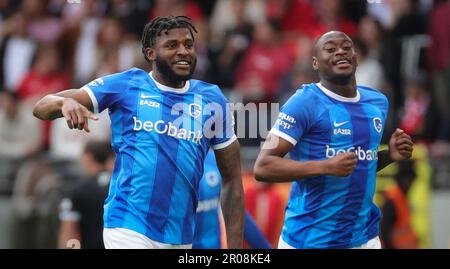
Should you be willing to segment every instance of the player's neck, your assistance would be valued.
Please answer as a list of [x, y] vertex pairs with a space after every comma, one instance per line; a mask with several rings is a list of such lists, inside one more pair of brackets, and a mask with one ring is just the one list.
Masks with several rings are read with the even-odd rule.
[[340, 96], [348, 98], [352, 98], [357, 96], [356, 80], [354, 79], [353, 79], [346, 83], [336, 83], [332, 81], [321, 78], [320, 82], [325, 88]]
[[178, 88], [180, 89], [184, 87], [186, 82], [187, 81], [173, 81], [169, 79], [164, 76], [159, 72], [155, 70], [152, 73], [154, 79], [159, 83], [165, 86], [173, 88]]

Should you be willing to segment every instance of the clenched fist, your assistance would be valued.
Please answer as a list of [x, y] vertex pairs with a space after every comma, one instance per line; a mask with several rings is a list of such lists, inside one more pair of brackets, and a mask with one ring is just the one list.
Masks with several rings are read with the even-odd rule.
[[357, 158], [356, 153], [352, 152], [348, 152], [340, 154], [339, 154], [325, 161], [324, 166], [325, 172], [326, 174], [335, 176], [340, 177], [346, 177], [350, 175], [352, 173], [356, 166], [357, 162]]

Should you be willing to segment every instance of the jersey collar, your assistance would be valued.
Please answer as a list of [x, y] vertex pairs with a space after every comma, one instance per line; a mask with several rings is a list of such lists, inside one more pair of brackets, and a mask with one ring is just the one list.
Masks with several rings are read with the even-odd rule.
[[358, 89], [356, 90], [357, 94], [355, 97], [350, 98], [339, 95], [325, 88], [320, 82], [316, 84], [317, 87], [323, 91], [323, 93], [332, 98], [339, 101], [344, 102], [349, 102], [354, 103], [359, 102], [361, 97], [359, 92]]
[[149, 74], [150, 78], [153, 80], [157, 87], [159, 89], [162, 91], [172, 92], [181, 94], [182, 93], [186, 93], [189, 89], [190, 85], [190, 81], [188, 79], [186, 82], [183, 88], [175, 88], [164, 85], [156, 81], [156, 80], [153, 76], [153, 72], [152, 70]]

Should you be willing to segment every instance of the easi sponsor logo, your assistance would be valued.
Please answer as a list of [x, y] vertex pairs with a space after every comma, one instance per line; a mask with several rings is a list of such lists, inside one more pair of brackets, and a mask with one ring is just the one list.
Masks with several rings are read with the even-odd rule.
[[347, 129], [337, 128], [338, 129], [333, 129], [333, 134], [336, 135], [350, 135], [352, 134], [351, 129]]
[[178, 128], [174, 123], [170, 122], [166, 122], [162, 120], [159, 120], [155, 122], [151, 121], [142, 121], [133, 116], [134, 126], [133, 130], [136, 131], [155, 132], [161, 135], [163, 134], [179, 139], [190, 141], [196, 144], [200, 144], [203, 137], [202, 131], [193, 131], [182, 128]]
[[339, 122], [339, 123], [335, 121], [333, 123], [333, 128], [334, 126], [333, 133], [335, 135], [351, 135], [352, 133], [351, 129], [345, 128], [339, 128], [349, 123], [350, 121]]
[[360, 146], [356, 147], [352, 147], [345, 149], [338, 149], [333, 148], [328, 145], [326, 145], [326, 158], [330, 159], [331, 158], [336, 156], [337, 155], [348, 152], [355, 152], [359, 161], [360, 159], [361, 161], [365, 160], [369, 161], [378, 160], [378, 150], [369, 150], [371, 149], [366, 150], [364, 149]]
[[160, 107], [160, 103], [147, 99], [141, 99], [140, 101], [140, 105], [143, 106], [147, 105], [147, 106], [155, 108], [159, 108]]

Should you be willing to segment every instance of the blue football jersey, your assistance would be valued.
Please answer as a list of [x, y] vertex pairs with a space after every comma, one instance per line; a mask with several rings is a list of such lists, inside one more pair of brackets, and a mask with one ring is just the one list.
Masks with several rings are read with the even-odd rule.
[[220, 228], [219, 215], [221, 184], [221, 176], [217, 166], [213, 150], [207, 154], [204, 165], [204, 175], [200, 181], [199, 190], [199, 199], [197, 209], [194, 238], [193, 244], [193, 248], [208, 249], [217, 249], [221, 247], [220, 236], [221, 232]]
[[140, 69], [134, 68], [127, 71], [99, 78], [83, 87], [89, 94], [96, 114], [108, 108], [111, 120], [112, 137], [111, 142], [116, 155], [115, 167], [112, 176], [109, 193], [104, 205], [104, 227], [109, 228], [126, 228], [145, 235], [155, 241], [171, 244], [191, 244], [193, 237], [193, 228], [198, 196], [198, 186], [203, 173], [203, 161], [210, 147], [214, 149], [225, 148], [235, 140], [233, 120], [225, 97], [217, 86], [193, 79], [187, 81], [183, 89], [174, 89], [160, 84], [153, 79], [152, 75]]
[[317, 176], [299, 179], [293, 183], [285, 215], [285, 221], [281, 235], [284, 241], [295, 248], [349, 248], [361, 245], [379, 234], [380, 209], [373, 202], [376, 181], [377, 155], [388, 112], [388, 100], [381, 92], [365, 87], [357, 87], [357, 97], [347, 98], [334, 94], [319, 83], [304, 85], [284, 105], [271, 132], [295, 145], [289, 153], [291, 159], [299, 161], [323, 160], [345, 152], [355, 152], [357, 156], [357, 166], [349, 177], [338, 177], [327, 175]]

